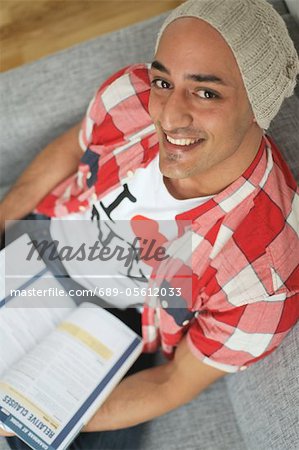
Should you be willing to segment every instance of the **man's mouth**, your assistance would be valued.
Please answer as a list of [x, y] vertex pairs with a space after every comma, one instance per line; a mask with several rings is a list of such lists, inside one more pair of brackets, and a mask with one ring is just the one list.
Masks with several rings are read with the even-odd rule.
[[187, 138], [175, 139], [167, 135], [166, 134], [166, 139], [171, 143], [178, 146], [184, 146], [194, 144], [194, 143], [199, 141], [201, 139], [193, 139]]
[[184, 151], [190, 150], [197, 146], [202, 142], [205, 140], [201, 138], [174, 138], [168, 135], [164, 132], [163, 133], [164, 141], [164, 145], [166, 149], [172, 151], [176, 150], [180, 150]]

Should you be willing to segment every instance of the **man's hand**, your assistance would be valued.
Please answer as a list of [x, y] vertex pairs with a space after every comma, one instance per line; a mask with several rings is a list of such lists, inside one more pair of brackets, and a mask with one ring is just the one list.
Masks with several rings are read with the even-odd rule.
[[159, 366], [139, 372], [126, 378], [120, 383], [86, 426], [83, 431], [102, 431], [130, 427], [157, 417], [190, 401], [208, 386], [226, 373], [201, 362], [191, 353], [185, 337], [177, 348], [174, 360]]
[[0, 437], [9, 437], [14, 436], [14, 433], [9, 432], [0, 427]]

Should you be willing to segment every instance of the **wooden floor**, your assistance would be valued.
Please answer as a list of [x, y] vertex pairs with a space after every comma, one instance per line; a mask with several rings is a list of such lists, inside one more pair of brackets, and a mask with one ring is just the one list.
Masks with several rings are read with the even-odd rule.
[[44, 56], [86, 40], [148, 18], [179, 5], [183, 1], [175, 0], [134, 0], [130, 1], [124, 0], [40, 0], [0, 0], [0, 71], [4, 71], [38, 59]]

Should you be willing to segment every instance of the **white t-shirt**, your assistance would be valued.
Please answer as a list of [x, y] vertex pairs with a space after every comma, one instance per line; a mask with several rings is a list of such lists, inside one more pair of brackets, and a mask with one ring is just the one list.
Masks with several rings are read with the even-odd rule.
[[[126, 183], [99, 199], [94, 200], [88, 209], [83, 212], [72, 214], [63, 219], [54, 217], [51, 223], [51, 234], [53, 239], [59, 241], [58, 248], [64, 265], [68, 273], [72, 277], [86, 289], [92, 289], [95, 294], [103, 298], [109, 303], [118, 308], [125, 308], [144, 304], [141, 289], [146, 287], [152, 270], [152, 265], [156, 257], [154, 257], [155, 244], [175, 238], [178, 232], [175, 216], [196, 207], [210, 199], [212, 197], [204, 197], [181, 200], [176, 199], [168, 192], [159, 169], [158, 155], [146, 168], [139, 168]], [[143, 247], [146, 258], [137, 258], [133, 250]], [[110, 248], [106, 255], [102, 247]]]

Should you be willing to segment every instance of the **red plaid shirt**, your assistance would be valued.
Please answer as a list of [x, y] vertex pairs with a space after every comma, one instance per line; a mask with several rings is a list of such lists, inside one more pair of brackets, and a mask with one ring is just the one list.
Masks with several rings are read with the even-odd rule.
[[[170, 257], [153, 270], [150, 286], [164, 288], [165, 296], [147, 297], [142, 318], [144, 346], [145, 351], [155, 351], [160, 344], [167, 355], [172, 357], [174, 349], [185, 334], [193, 355], [206, 363], [225, 371], [232, 372], [243, 369], [264, 357], [275, 349], [298, 320], [299, 281], [298, 260], [299, 251], [298, 230], [298, 190], [294, 179], [274, 144], [264, 137], [256, 158], [239, 179], [204, 204], [176, 217], [180, 231], [177, 239], [167, 244], [167, 251]], [[158, 141], [148, 110], [148, 103], [150, 87], [147, 65], [139, 64], [124, 69], [113, 76], [100, 88], [89, 107], [80, 132], [80, 141], [85, 150], [77, 173], [62, 183], [38, 205], [37, 211], [52, 216], [60, 216], [88, 208], [93, 196], [103, 196], [124, 182], [137, 168], [146, 167], [158, 153]], [[170, 287], [180, 287], [183, 294], [179, 297], [170, 297]]]

